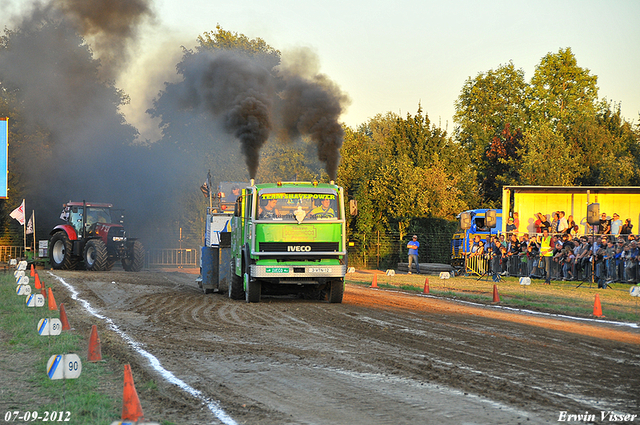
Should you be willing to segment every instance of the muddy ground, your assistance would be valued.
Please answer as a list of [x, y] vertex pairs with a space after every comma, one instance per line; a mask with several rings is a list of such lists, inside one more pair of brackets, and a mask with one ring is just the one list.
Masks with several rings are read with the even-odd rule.
[[[70, 323], [82, 332], [97, 323], [104, 354], [114, 363], [131, 363], [137, 383], [153, 380], [159, 385], [156, 391], [139, 391], [147, 420], [169, 420], [179, 424], [245, 423], [250, 424], [516, 424], [556, 423], [561, 414], [595, 414], [600, 424], [601, 410], [640, 415], [640, 330], [618, 326], [504, 312], [490, 306], [477, 306], [401, 292], [379, 290], [348, 284], [342, 305], [284, 297], [264, 297], [259, 305], [231, 300], [220, 294], [204, 295], [195, 283], [195, 275], [177, 272], [142, 271], [138, 272], [52, 272], [48, 280], [58, 287], [57, 302], [65, 302]], [[78, 298], [89, 302], [98, 313], [111, 319], [121, 333], [114, 331], [107, 321], [90, 315], [79, 301], [71, 300], [69, 290], [56, 276], [78, 291]], [[190, 389], [199, 391], [194, 397], [157, 370], [157, 364], [135, 350], [142, 349], [156, 357], [162, 367]], [[137, 349], [126, 337], [141, 345]], [[112, 389], [120, 396], [121, 388]]]

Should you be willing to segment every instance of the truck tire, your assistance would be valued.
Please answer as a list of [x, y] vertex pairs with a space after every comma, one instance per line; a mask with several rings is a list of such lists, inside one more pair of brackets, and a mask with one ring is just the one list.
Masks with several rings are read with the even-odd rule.
[[246, 276], [247, 283], [246, 284], [246, 289], [245, 293], [246, 297], [246, 302], [251, 303], [256, 303], [260, 302], [261, 296], [261, 283], [259, 280], [255, 280], [252, 282], [249, 273]]
[[242, 278], [236, 275], [234, 270], [232, 270], [231, 275], [231, 281], [229, 285], [228, 292], [230, 298], [234, 300], [239, 300], [243, 298], [244, 294]]
[[49, 256], [52, 268], [54, 269], [63, 270], [74, 269], [78, 261], [78, 258], [72, 256], [72, 244], [65, 232], [56, 232], [51, 236], [49, 243]]
[[103, 241], [99, 239], [92, 239], [86, 242], [83, 252], [83, 258], [86, 270], [93, 271], [105, 271], [108, 257], [107, 248]]
[[145, 252], [142, 243], [136, 240], [133, 243], [129, 251], [127, 258], [122, 258], [121, 262], [123, 267], [125, 271], [139, 272], [144, 267]]
[[343, 298], [344, 290], [344, 282], [341, 278], [340, 280], [334, 280], [330, 282], [328, 290], [328, 299], [329, 303], [341, 303]]

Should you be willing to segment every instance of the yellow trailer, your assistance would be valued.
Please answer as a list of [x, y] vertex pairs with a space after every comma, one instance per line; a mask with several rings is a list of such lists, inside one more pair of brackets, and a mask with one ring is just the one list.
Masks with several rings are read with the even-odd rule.
[[[613, 214], [617, 212], [624, 225], [625, 219], [630, 219], [633, 226], [632, 233], [638, 234], [640, 215], [640, 187], [581, 186], [577, 187], [553, 186], [504, 186], [503, 191], [502, 208], [504, 216], [516, 217], [517, 233], [536, 233], [535, 221], [537, 213], [541, 213], [552, 219], [551, 214], [556, 211], [564, 211], [566, 217], [571, 216], [579, 227], [578, 234], [585, 234], [592, 233], [587, 220], [587, 205], [595, 203], [599, 204], [599, 214], [605, 213], [610, 220]], [[506, 233], [507, 219], [502, 219], [502, 233]]]

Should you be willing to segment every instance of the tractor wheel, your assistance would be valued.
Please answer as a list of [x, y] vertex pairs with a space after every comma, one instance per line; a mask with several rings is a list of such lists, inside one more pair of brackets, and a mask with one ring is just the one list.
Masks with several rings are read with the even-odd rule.
[[342, 279], [338, 280], [334, 280], [330, 282], [328, 294], [328, 299], [329, 303], [341, 303], [343, 298], [344, 290], [344, 283]]
[[127, 258], [123, 258], [121, 262], [123, 267], [125, 271], [131, 271], [136, 272], [141, 271], [144, 265], [145, 255], [144, 247], [141, 242], [135, 240], [130, 250]]
[[99, 239], [92, 239], [87, 241], [83, 252], [83, 258], [86, 270], [93, 271], [105, 271], [108, 257], [107, 248], [103, 241]]
[[105, 266], [105, 271], [111, 271], [114, 265], [116, 260], [112, 257], [108, 257]]
[[70, 269], [74, 269], [78, 261], [78, 259], [72, 256], [72, 244], [65, 232], [56, 232], [51, 238], [49, 242], [49, 257], [53, 269], [60, 269], [65, 270]]

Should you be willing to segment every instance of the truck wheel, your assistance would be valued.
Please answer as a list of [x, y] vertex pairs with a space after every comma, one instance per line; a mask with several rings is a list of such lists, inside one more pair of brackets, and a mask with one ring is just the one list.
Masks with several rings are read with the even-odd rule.
[[261, 296], [261, 282], [257, 280], [252, 282], [248, 273], [245, 278], [247, 281], [245, 295], [246, 293], [246, 302], [251, 303], [256, 303], [260, 302]]
[[129, 271], [136, 272], [141, 271], [144, 265], [145, 253], [142, 243], [136, 240], [133, 243], [128, 253], [128, 257], [122, 259], [122, 265], [125, 271]]
[[60, 269], [65, 270], [70, 269], [74, 269], [77, 263], [77, 258], [72, 256], [72, 244], [65, 232], [56, 232], [51, 238], [49, 242], [49, 257], [53, 269]]
[[236, 300], [242, 299], [244, 295], [242, 279], [241, 277], [236, 275], [234, 269], [231, 272], [231, 281], [229, 285], [228, 290], [229, 298]]
[[341, 303], [343, 298], [344, 290], [344, 284], [343, 280], [335, 280], [330, 282], [328, 294], [328, 299], [329, 303]]
[[111, 271], [114, 265], [116, 260], [112, 257], [108, 257], [107, 261], [106, 262], [105, 269], [103, 270], [107, 271]]
[[83, 258], [86, 270], [93, 271], [102, 271], [106, 269], [106, 264], [108, 255], [106, 246], [102, 240], [98, 239], [92, 239], [86, 242], [83, 252]]

